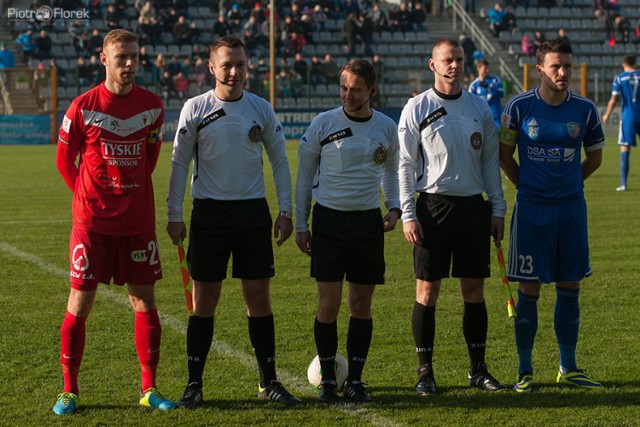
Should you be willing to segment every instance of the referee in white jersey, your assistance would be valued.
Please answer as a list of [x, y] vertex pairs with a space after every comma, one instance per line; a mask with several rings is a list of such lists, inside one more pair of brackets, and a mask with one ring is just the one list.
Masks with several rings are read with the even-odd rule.
[[[487, 332], [487, 314], [483, 293], [484, 278], [490, 277], [490, 237], [502, 241], [506, 207], [501, 184], [497, 130], [487, 103], [482, 99], [462, 89], [464, 50], [456, 40], [442, 39], [433, 45], [429, 66], [435, 77], [434, 87], [408, 100], [402, 112], [399, 124], [400, 163], [399, 167], [400, 193], [404, 237], [414, 245], [414, 268], [417, 281], [412, 327], [419, 364], [416, 391], [423, 396], [437, 391], [432, 368], [432, 357], [435, 329], [435, 308], [443, 278], [451, 276], [459, 278], [461, 295], [464, 302], [463, 329], [470, 359], [468, 385], [486, 390], [498, 390], [507, 388], [488, 373], [485, 361], [485, 348]], [[484, 201], [483, 192], [488, 196], [488, 201]], [[414, 200], [416, 191], [420, 195]]]
[[[384, 283], [384, 232], [393, 230], [401, 214], [399, 207], [397, 126], [390, 118], [370, 108], [370, 101], [377, 92], [376, 76], [372, 65], [365, 60], [355, 59], [347, 63], [340, 72], [340, 94], [343, 105], [315, 117], [301, 140], [296, 191], [296, 241], [301, 251], [311, 256], [311, 276], [316, 278], [318, 291], [318, 307], [314, 327], [315, 341], [322, 369], [321, 402], [332, 403], [337, 400], [337, 389], [342, 385], [345, 398], [358, 402], [370, 401], [361, 378], [372, 338], [371, 302], [375, 285]], [[338, 342], [336, 319], [341, 305], [342, 285], [345, 275], [349, 285], [349, 300], [350, 319], [347, 338], [348, 376], [344, 384], [337, 384], [334, 365]], [[389, 212], [383, 217], [380, 207], [380, 185], [385, 195], [385, 205]], [[312, 237], [308, 227], [312, 196], [316, 202], [313, 209]]]
[[291, 180], [282, 127], [274, 112], [265, 100], [242, 90], [248, 74], [248, 57], [245, 45], [237, 37], [225, 36], [211, 46], [209, 69], [216, 80], [215, 89], [188, 100], [181, 111], [174, 145], [168, 202], [168, 233], [175, 245], [187, 235], [182, 216], [182, 207], [189, 167], [193, 161], [191, 192], [194, 199], [189, 238], [188, 262], [193, 284], [194, 315], [189, 318], [187, 333], [188, 385], [177, 406], [192, 408], [199, 406], [202, 400], [202, 377], [207, 356], [213, 339], [214, 315], [220, 296], [222, 282], [226, 275], [229, 258], [233, 254], [232, 276], [241, 279], [248, 317], [249, 335], [259, 365], [260, 380], [258, 397], [287, 404], [299, 403], [276, 379], [274, 322], [269, 296], [270, 278], [274, 276], [274, 260], [271, 239], [272, 220], [266, 199], [262, 161], [264, 149], [272, 166], [280, 212], [273, 227], [278, 246], [287, 240], [293, 229], [291, 217]]

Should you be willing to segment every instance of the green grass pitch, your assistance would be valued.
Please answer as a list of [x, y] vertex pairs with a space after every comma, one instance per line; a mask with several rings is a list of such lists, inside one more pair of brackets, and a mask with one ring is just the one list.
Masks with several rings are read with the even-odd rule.
[[[214, 347], [210, 353], [204, 380], [205, 404], [195, 411], [154, 412], [138, 406], [139, 372], [133, 338], [133, 315], [123, 288], [101, 286], [87, 328], [87, 344], [80, 377], [81, 396], [78, 414], [65, 417], [54, 416], [51, 409], [62, 386], [59, 358], [59, 330], [68, 294], [68, 242], [71, 194], [55, 169], [55, 146], [0, 146], [0, 298], [2, 338], [0, 342], [0, 426], [51, 425], [105, 426], [140, 425], [178, 426], [287, 425], [407, 426], [416, 425], [486, 426], [561, 425], [638, 425], [640, 417], [640, 312], [637, 308], [640, 297], [640, 160], [633, 157], [629, 191], [618, 194], [618, 151], [612, 139], [605, 150], [604, 165], [586, 182], [593, 276], [585, 280], [581, 298], [582, 319], [577, 363], [607, 387], [600, 391], [585, 391], [555, 384], [558, 357], [552, 320], [554, 287], [544, 286], [539, 304], [540, 320], [534, 356], [536, 391], [525, 396], [512, 392], [490, 393], [466, 387], [467, 356], [461, 329], [462, 306], [455, 281], [446, 281], [438, 304], [434, 368], [440, 394], [425, 399], [414, 392], [416, 361], [410, 325], [411, 312], [415, 295], [411, 251], [399, 228], [386, 236], [387, 283], [377, 288], [373, 303], [374, 337], [364, 375], [374, 401], [365, 405], [319, 406], [306, 379], [306, 367], [315, 354], [313, 326], [317, 290], [308, 275], [308, 258], [299, 252], [292, 237], [283, 247], [275, 248], [276, 276], [271, 285], [276, 327], [278, 373], [284, 384], [305, 402], [292, 410], [257, 400], [257, 370], [248, 336], [242, 296], [237, 280], [226, 280], [216, 318]], [[185, 331], [187, 319], [176, 251], [164, 231], [171, 145], [165, 143], [155, 175], [157, 230], [165, 278], [157, 284], [158, 307], [163, 321], [163, 338], [158, 380], [160, 390], [177, 401], [186, 385]], [[514, 382], [517, 366], [512, 321], [508, 318], [495, 259], [492, 278], [485, 284], [490, 323], [487, 355], [490, 371], [503, 382]], [[338, 321], [340, 337], [339, 352], [344, 354], [348, 313], [345, 300]], [[269, 201], [274, 215], [277, 209], [270, 171], [265, 171]], [[297, 161], [296, 142], [287, 143], [294, 182]], [[512, 184], [504, 181], [510, 216], [515, 194]]]

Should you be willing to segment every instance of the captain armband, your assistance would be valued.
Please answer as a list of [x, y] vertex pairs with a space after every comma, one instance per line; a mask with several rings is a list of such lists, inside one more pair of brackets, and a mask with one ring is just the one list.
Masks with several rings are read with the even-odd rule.
[[162, 143], [162, 136], [159, 128], [157, 128], [149, 131], [145, 142], [149, 144]]
[[516, 145], [518, 137], [518, 131], [505, 128], [506, 127], [501, 127], [499, 131], [499, 139], [500, 143], [510, 146]]

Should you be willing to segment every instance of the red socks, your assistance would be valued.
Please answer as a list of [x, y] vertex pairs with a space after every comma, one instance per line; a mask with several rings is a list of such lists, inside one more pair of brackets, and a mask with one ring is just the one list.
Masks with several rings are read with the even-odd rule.
[[149, 312], [135, 312], [135, 322], [134, 335], [136, 348], [141, 367], [142, 381], [142, 392], [152, 387], [156, 387], [155, 381], [156, 377], [156, 369], [158, 364], [160, 352], [161, 330], [161, 326], [157, 310]]
[[78, 374], [85, 346], [86, 328], [86, 317], [77, 317], [67, 311], [60, 329], [61, 337], [61, 354], [60, 361], [62, 365], [64, 381], [64, 392], [70, 392], [78, 394]]

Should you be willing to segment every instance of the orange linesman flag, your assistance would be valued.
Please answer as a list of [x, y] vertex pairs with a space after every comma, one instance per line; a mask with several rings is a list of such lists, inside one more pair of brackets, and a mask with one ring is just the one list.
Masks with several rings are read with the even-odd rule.
[[183, 242], [181, 239], [178, 243], [178, 250], [180, 266], [183, 287], [184, 291], [185, 299], [187, 310], [189, 315], [193, 315], [193, 304], [191, 288], [191, 279], [189, 273]]

